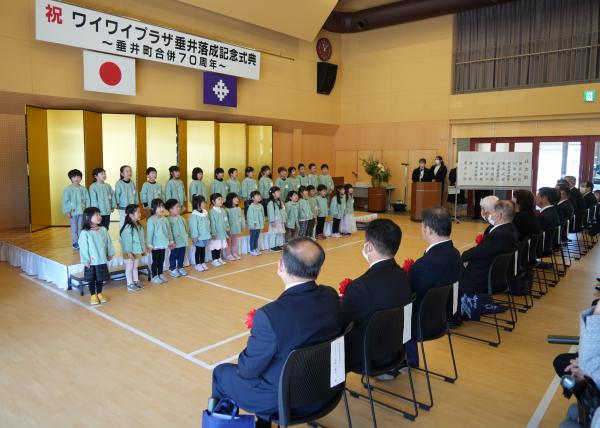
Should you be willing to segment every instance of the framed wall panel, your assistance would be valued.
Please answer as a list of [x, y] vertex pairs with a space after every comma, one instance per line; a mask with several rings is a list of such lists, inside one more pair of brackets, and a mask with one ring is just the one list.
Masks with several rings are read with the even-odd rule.
[[88, 187], [93, 182], [92, 172], [94, 168], [103, 166], [102, 128], [102, 114], [97, 112], [83, 111], [84, 135], [84, 145], [85, 167], [84, 176], [85, 182]]
[[201, 167], [204, 173], [203, 181], [208, 193], [210, 184], [214, 177], [214, 173], [216, 157], [216, 141], [217, 124], [212, 121], [201, 121], [187, 120], [187, 174], [188, 184], [192, 179], [191, 174], [194, 167]]
[[169, 166], [176, 165], [177, 157], [177, 128], [176, 118], [164, 118], [146, 117], [146, 144], [147, 166], [152, 166], [156, 168], [158, 172], [158, 176], [157, 180], [163, 187], [169, 178]]
[[[254, 166], [255, 169], [259, 168], [263, 165], [268, 165], [273, 167], [273, 131], [272, 126], [256, 125], [248, 125], [248, 140], [247, 161], [247, 165]], [[285, 165], [287, 166], [291, 165], [291, 144], [289, 144], [290, 148], [290, 161]], [[240, 175], [243, 175], [243, 171], [240, 171]]]
[[146, 125], [146, 117], [135, 115], [135, 127], [136, 149], [136, 182], [139, 193], [143, 184], [147, 180], [146, 171], [147, 166]]
[[[82, 110], [47, 110], [48, 139], [48, 172], [50, 189], [51, 221], [51, 226], [68, 226], [69, 222], [62, 212], [62, 193], [64, 189], [70, 182], [67, 176], [68, 171], [75, 168], [85, 172], [84, 141], [84, 123]], [[85, 176], [86, 180], [82, 180], [82, 185], [89, 185], [91, 181]]]
[[216, 166], [219, 166], [224, 169], [226, 173], [229, 168], [237, 168], [240, 176], [242, 176], [246, 165], [247, 133], [246, 129], [247, 125], [242, 123], [220, 123], [219, 128], [218, 157]]
[[50, 192], [50, 187], [48, 169], [48, 140], [47, 111], [44, 109], [27, 106], [26, 111], [27, 141], [28, 180], [29, 200], [30, 230], [32, 232], [51, 226], [51, 205], [49, 196]]
[[187, 166], [187, 120], [179, 118], [177, 118], [177, 165], [179, 166], [181, 174], [181, 178], [184, 184], [184, 188], [187, 189], [189, 184]]

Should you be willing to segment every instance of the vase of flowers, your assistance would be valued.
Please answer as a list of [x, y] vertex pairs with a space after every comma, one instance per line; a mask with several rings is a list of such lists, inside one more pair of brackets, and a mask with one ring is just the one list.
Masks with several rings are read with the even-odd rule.
[[365, 171], [371, 178], [373, 188], [374, 187], [380, 187], [383, 183], [387, 183], [391, 177], [390, 170], [381, 162], [377, 160], [370, 156], [369, 159], [362, 159], [362, 164]]

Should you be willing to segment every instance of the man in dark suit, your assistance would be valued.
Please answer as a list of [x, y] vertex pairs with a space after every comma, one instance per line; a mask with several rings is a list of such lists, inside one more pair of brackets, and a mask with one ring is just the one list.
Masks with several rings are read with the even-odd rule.
[[[575, 213], [574, 208], [570, 200], [570, 192], [568, 184], [562, 183], [555, 186], [559, 194], [559, 201], [556, 207], [559, 213], [560, 218], [561, 222], [568, 221], [569, 226], [573, 221], [573, 217]], [[565, 227], [564, 229], [561, 229], [561, 242], [568, 242], [568, 232], [569, 228]]]
[[411, 288], [416, 295], [412, 311], [412, 326], [413, 338], [406, 345], [408, 364], [412, 367], [419, 367], [419, 358], [416, 339], [418, 324], [418, 316], [422, 300], [429, 289], [453, 284], [460, 279], [461, 269], [461, 258], [451, 239], [452, 219], [447, 209], [439, 207], [425, 209], [422, 214], [421, 230], [423, 237], [429, 244], [423, 256], [417, 260], [410, 270], [409, 276]]
[[551, 249], [553, 244], [552, 239], [552, 231], [561, 224], [559, 212], [555, 206], [559, 199], [558, 192], [556, 189], [548, 187], [543, 187], [538, 190], [536, 198], [536, 205], [541, 208], [538, 217], [542, 231], [543, 231], [545, 236], [544, 241], [544, 251], [545, 253]]
[[[280, 375], [285, 362], [292, 350], [332, 339], [341, 333], [339, 317], [339, 298], [337, 292], [330, 287], [317, 285], [315, 281], [325, 258], [324, 250], [309, 238], [297, 238], [289, 242], [284, 249], [278, 265], [278, 274], [285, 284], [285, 290], [275, 301], [264, 306], [256, 311], [247, 347], [239, 356], [238, 364], [223, 364], [216, 367], [213, 373], [212, 394], [213, 398], [231, 398], [243, 409], [258, 416], [259, 420], [256, 426], [271, 426], [266, 422], [278, 409], [278, 387]], [[298, 409], [298, 413], [304, 413], [302, 409]]]
[[423, 157], [419, 161], [419, 167], [414, 169], [412, 175], [412, 182], [430, 182], [434, 179], [432, 171], [426, 168], [426, 161]]
[[347, 344], [348, 354], [348, 370], [352, 370], [362, 367], [362, 352], [363, 340], [367, 324], [370, 318], [375, 311], [405, 306], [412, 298], [411, 291], [407, 275], [396, 262], [394, 257], [399, 248], [402, 234], [400, 227], [388, 219], [377, 219], [368, 224], [365, 235], [365, 242], [362, 253], [369, 264], [369, 269], [361, 276], [353, 281], [348, 287], [345, 294], [341, 300], [341, 319], [343, 327], [353, 321], [354, 325]]
[[[459, 293], [461, 296], [472, 296], [479, 293], [487, 293], [488, 281], [488, 272], [496, 256], [502, 254], [514, 252], [517, 248], [518, 232], [512, 222], [514, 215], [514, 205], [511, 201], [499, 200], [496, 204], [493, 211], [488, 215], [488, 222], [493, 226], [487, 236], [476, 246], [464, 252], [461, 258], [464, 267], [462, 277], [459, 283]], [[463, 311], [462, 315], [470, 317], [469, 313]], [[461, 310], [464, 310], [463, 305], [461, 305]]]
[[575, 211], [576, 218], [575, 231], [581, 231], [581, 224], [583, 212], [585, 209], [585, 203], [582, 195], [580, 191], [576, 186], [577, 181], [575, 177], [571, 176], [565, 176], [563, 179], [569, 183], [570, 191], [570, 200], [574, 207]]
[[582, 182], [580, 187], [580, 191], [584, 200], [584, 205], [585, 209], [589, 209], [589, 208], [593, 209], [598, 203], [594, 195], [593, 190], [593, 182]]

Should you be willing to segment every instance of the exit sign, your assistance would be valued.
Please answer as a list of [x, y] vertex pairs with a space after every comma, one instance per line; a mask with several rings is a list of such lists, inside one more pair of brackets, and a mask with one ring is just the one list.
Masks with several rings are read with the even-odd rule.
[[592, 103], [596, 101], [596, 91], [594, 90], [588, 90], [584, 91], [584, 102], [588, 103]]

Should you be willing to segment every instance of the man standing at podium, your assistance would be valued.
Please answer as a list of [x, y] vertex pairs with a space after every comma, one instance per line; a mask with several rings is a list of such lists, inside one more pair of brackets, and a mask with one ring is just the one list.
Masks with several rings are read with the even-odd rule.
[[419, 161], [419, 167], [413, 170], [412, 177], [412, 182], [430, 182], [435, 178], [430, 170], [426, 168], [426, 161], [423, 157]]

